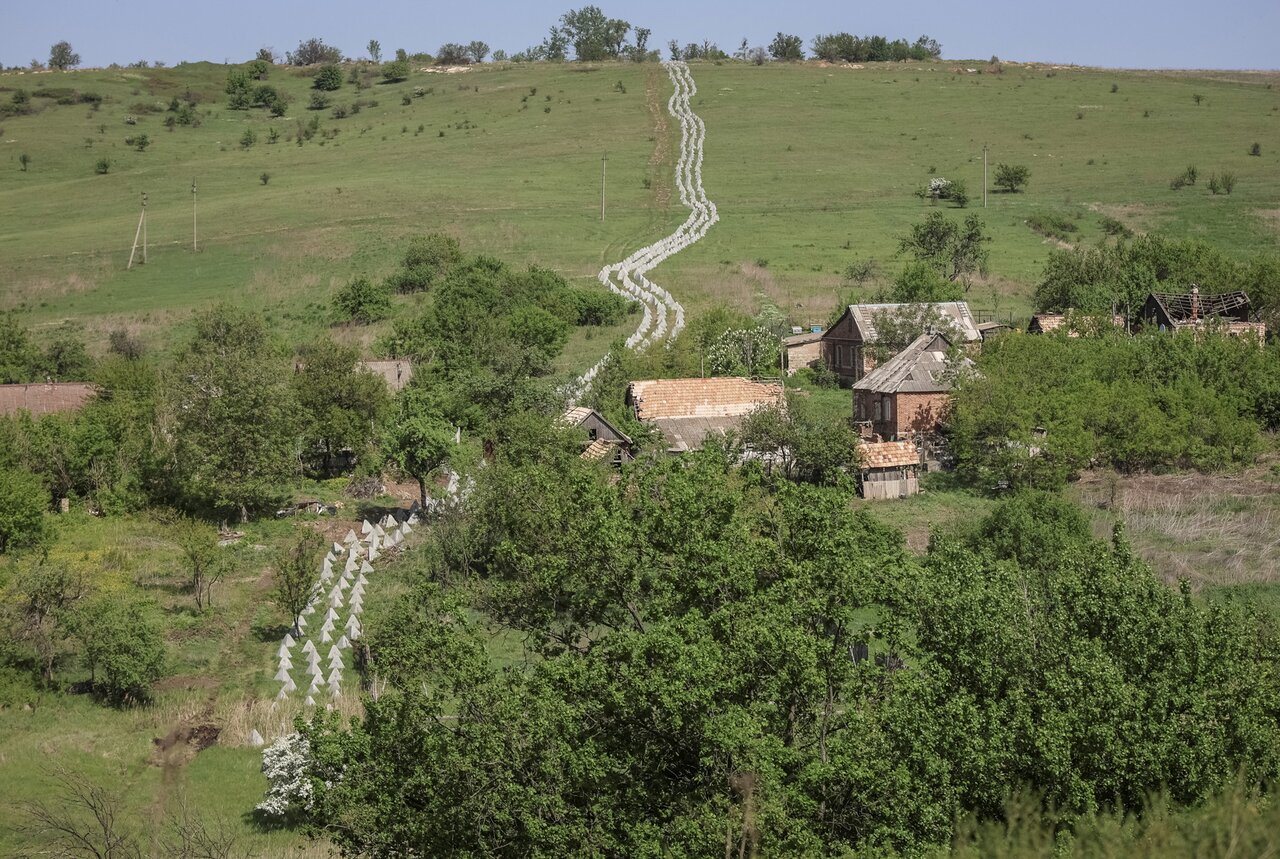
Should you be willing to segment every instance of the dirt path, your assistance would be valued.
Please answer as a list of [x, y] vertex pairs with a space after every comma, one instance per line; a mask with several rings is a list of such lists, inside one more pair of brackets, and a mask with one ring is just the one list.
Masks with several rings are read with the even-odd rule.
[[[651, 176], [665, 176], [671, 170], [669, 128], [666, 114], [662, 109], [659, 96], [661, 85], [658, 69], [650, 65], [646, 75], [646, 103], [652, 120], [655, 146], [649, 162]], [[654, 195], [655, 208], [664, 211], [669, 208], [671, 200], [671, 186], [664, 182], [658, 181], [654, 187]]]

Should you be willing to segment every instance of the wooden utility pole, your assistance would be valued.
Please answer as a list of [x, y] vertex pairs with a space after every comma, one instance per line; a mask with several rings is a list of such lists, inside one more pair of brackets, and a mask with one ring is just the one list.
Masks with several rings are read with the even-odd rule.
[[193, 178], [191, 189], [193, 204], [193, 251], [198, 251], [198, 232], [197, 209], [197, 188], [195, 179]]
[[607, 152], [602, 157], [601, 201], [601, 211], [600, 220], [604, 223], [606, 205], [605, 184], [607, 168]]
[[147, 260], [147, 255], [146, 246], [147, 242], [146, 231], [146, 214], [147, 196], [146, 192], [141, 192], [141, 213], [133, 245], [127, 266], [127, 270], [132, 268], [139, 243], [139, 239], [141, 239], [143, 248], [142, 263], [145, 264]]
[[987, 208], [988, 184], [988, 146], [984, 143], [983, 153], [984, 159], [983, 205], [984, 209]]

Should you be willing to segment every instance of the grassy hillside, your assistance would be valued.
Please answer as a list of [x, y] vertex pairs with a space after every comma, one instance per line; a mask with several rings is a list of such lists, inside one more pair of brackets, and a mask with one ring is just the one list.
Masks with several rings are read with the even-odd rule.
[[[262, 307], [285, 333], [300, 336], [325, 324], [328, 297], [356, 272], [379, 276], [390, 270], [406, 236], [437, 229], [456, 235], [467, 248], [520, 264], [535, 262], [581, 278], [679, 224], [685, 214], [670, 186], [677, 127], [664, 113], [670, 86], [659, 66], [495, 65], [453, 75], [417, 71], [403, 84], [346, 85], [331, 97], [349, 116], [308, 109], [311, 79], [306, 72], [276, 67], [266, 81], [293, 96], [286, 117], [226, 108], [226, 67], [202, 63], [173, 68], [0, 75], [0, 103], [21, 87], [34, 95], [35, 114], [0, 119], [0, 252], [4, 273], [0, 308], [28, 308], [33, 323], [81, 319], [92, 339], [126, 321], [161, 341], [192, 308], [220, 298]], [[1052, 243], [1024, 223], [1031, 213], [1058, 213], [1078, 223], [1077, 241], [1097, 241], [1104, 214], [1135, 228], [1205, 238], [1234, 253], [1276, 248], [1280, 238], [1280, 172], [1278, 75], [1169, 74], [1008, 65], [999, 73], [987, 66], [947, 62], [866, 66], [694, 64], [695, 109], [707, 123], [705, 186], [723, 218], [702, 243], [670, 260], [654, 274], [694, 311], [722, 302], [749, 307], [759, 292], [772, 297], [801, 323], [821, 320], [847, 288], [839, 273], [853, 260], [871, 258], [891, 277], [896, 238], [928, 208], [912, 192], [936, 175], [967, 181], [975, 210], [981, 210], [982, 145], [990, 145], [990, 161], [1027, 164], [1032, 178], [1024, 194], [992, 194], [983, 216], [993, 235], [990, 278], [973, 289], [977, 307], [1019, 313]], [[149, 194], [149, 264], [125, 271], [142, 192]], [[166, 106], [189, 91], [200, 100], [201, 126], [165, 129]], [[1239, 177], [1232, 196], [1212, 196], [1204, 186], [1209, 173], [1224, 171]], [[1169, 180], [1194, 163], [1202, 176], [1197, 186], [1170, 191]], [[608, 152], [608, 214], [599, 222], [600, 158]], [[192, 252], [192, 179], [198, 182], [200, 251]], [[66, 104], [70, 91], [102, 95], [102, 105]], [[153, 142], [144, 153], [126, 145], [125, 139], [145, 132]], [[300, 147], [294, 135], [313, 120], [320, 130]], [[577, 343], [571, 357], [603, 351]], [[257, 133], [254, 146], [240, 146], [246, 128]], [[112, 162], [105, 176], [93, 169], [104, 156]], [[368, 342], [371, 331], [344, 334]]]

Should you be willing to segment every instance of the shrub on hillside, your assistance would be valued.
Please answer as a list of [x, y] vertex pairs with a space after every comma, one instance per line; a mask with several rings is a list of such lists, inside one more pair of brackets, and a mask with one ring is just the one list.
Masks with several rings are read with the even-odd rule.
[[313, 87], [318, 90], [325, 91], [335, 91], [342, 87], [343, 81], [341, 69], [336, 65], [330, 64], [322, 67], [317, 73], [313, 82]]
[[286, 61], [292, 65], [313, 65], [323, 63], [335, 64], [341, 61], [342, 53], [339, 48], [327, 45], [320, 39], [312, 38], [301, 42], [295, 51], [286, 53]]
[[996, 166], [994, 178], [994, 184], [1008, 193], [1015, 193], [1025, 186], [1029, 180], [1029, 168], [1024, 165], [1014, 165], [1003, 163]]
[[369, 323], [387, 318], [391, 312], [391, 296], [389, 288], [382, 284], [376, 284], [364, 277], [358, 277], [350, 281], [335, 294], [333, 301], [333, 309], [337, 318], [362, 323]]
[[382, 66], [381, 73], [384, 79], [389, 82], [396, 82], [406, 80], [410, 74], [410, 69], [408, 61], [394, 61], [386, 63]]

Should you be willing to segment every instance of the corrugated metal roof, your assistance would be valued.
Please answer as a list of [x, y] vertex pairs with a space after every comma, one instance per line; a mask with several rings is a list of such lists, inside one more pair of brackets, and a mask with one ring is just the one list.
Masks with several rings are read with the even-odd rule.
[[[955, 327], [957, 335], [965, 342], [973, 342], [981, 339], [981, 334], [966, 301], [928, 303], [924, 305], [933, 308], [950, 323]], [[922, 304], [898, 303], [849, 305], [848, 311], [853, 317], [864, 337], [864, 342], [873, 342], [877, 337], [875, 317], [883, 314], [918, 308]]]
[[[940, 334], [923, 334], [890, 360], [878, 366], [852, 385], [853, 389], [878, 393], [933, 393], [950, 391], [954, 386], [951, 380], [951, 369], [947, 361], [947, 351], [950, 347], [949, 339]], [[962, 358], [963, 364], [972, 365], [968, 358]]]

